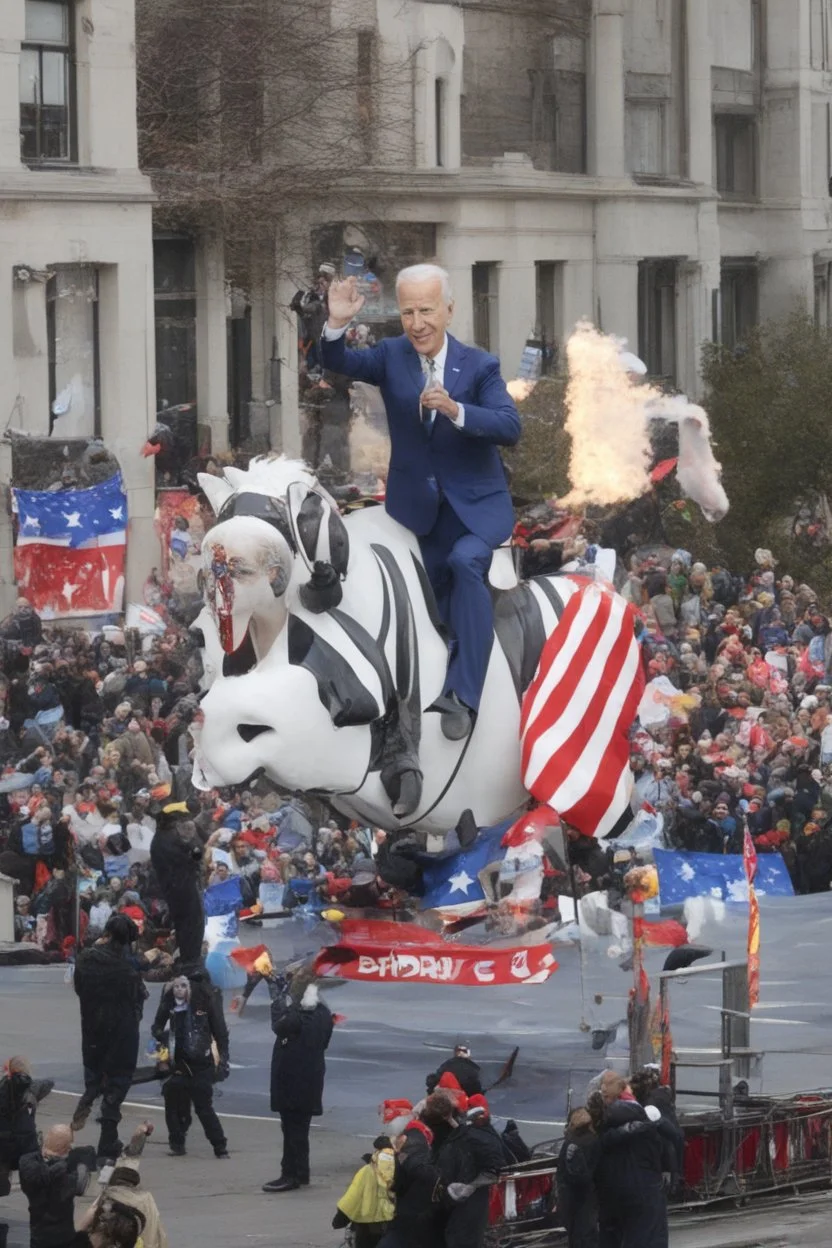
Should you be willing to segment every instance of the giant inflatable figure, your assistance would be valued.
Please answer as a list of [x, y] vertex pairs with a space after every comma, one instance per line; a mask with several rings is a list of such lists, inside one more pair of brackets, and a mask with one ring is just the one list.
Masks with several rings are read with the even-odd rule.
[[[227, 468], [223, 478], [199, 477], [219, 520], [202, 542], [206, 604], [195, 625], [203, 636], [207, 693], [202, 702], [193, 782], [202, 787], [240, 784], [261, 771], [285, 789], [320, 795], [350, 817], [393, 831], [408, 827], [443, 835], [469, 808], [478, 827], [499, 823], [533, 795], [588, 835], [605, 835], [625, 812], [629, 797], [628, 735], [643, 686], [635, 611], [609, 588], [573, 577], [543, 577], [517, 584], [508, 548], [495, 552], [491, 576], [496, 630], [475, 729], [462, 741], [443, 736], [437, 715], [424, 713], [442, 692], [448, 649], [415, 537], [377, 505], [343, 516], [304, 464], [279, 457], [254, 458], [248, 471]], [[424, 775], [419, 803], [405, 815], [394, 814], [408, 770]]]

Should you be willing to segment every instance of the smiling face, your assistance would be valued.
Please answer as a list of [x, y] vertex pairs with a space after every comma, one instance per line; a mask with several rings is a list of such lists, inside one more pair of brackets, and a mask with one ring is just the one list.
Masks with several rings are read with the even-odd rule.
[[402, 325], [405, 334], [418, 353], [432, 358], [441, 351], [447, 330], [452, 318], [453, 304], [446, 301], [443, 295], [441, 280], [437, 278], [425, 281], [403, 282], [397, 287], [397, 296]]

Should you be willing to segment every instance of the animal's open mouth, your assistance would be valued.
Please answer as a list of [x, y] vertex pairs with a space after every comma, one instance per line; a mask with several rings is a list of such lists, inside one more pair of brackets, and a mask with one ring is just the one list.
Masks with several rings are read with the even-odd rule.
[[229, 677], [245, 675], [255, 667], [258, 660], [248, 627], [244, 637], [239, 647], [230, 654], [225, 654], [223, 658], [223, 677]]
[[247, 744], [263, 734], [272, 730], [268, 725], [240, 723], [237, 727], [238, 734], [242, 739]]

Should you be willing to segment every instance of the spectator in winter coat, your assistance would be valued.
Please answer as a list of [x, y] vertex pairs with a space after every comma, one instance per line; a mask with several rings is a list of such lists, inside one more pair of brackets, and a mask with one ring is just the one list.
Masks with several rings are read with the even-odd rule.
[[[632, 1091], [637, 1100], [648, 1112], [665, 1144], [665, 1155], [671, 1171], [671, 1190], [675, 1189], [684, 1174], [684, 1134], [679, 1124], [671, 1089], [661, 1084], [658, 1068], [649, 1066], [635, 1073], [631, 1081]], [[657, 1110], [661, 1117], [657, 1120], [651, 1110]]]
[[436, 1248], [442, 1241], [438, 1220], [439, 1206], [436, 1197], [439, 1173], [431, 1154], [434, 1139], [432, 1131], [425, 1122], [415, 1119], [406, 1126], [404, 1131], [395, 1141], [396, 1157], [392, 1191], [395, 1198], [395, 1212], [389, 1228], [378, 1248]]
[[85, 1191], [89, 1178], [87, 1167], [75, 1162], [71, 1154], [73, 1135], [70, 1126], [60, 1125], [51, 1127], [46, 1134], [42, 1149], [21, 1156], [19, 1168], [21, 1187], [29, 1202], [30, 1248], [74, 1248], [76, 1237], [74, 1222], [74, 1199]]
[[93, 1228], [100, 1225], [104, 1208], [108, 1203], [135, 1211], [144, 1222], [141, 1232], [142, 1248], [168, 1248], [168, 1239], [153, 1195], [142, 1187], [139, 1174], [140, 1158], [147, 1138], [152, 1131], [152, 1126], [144, 1122], [134, 1133], [122, 1157], [113, 1171], [105, 1189], [84, 1213], [79, 1223], [79, 1232], [94, 1232]]
[[423, 1112], [429, 1126], [434, 1116], [443, 1117], [451, 1128], [438, 1153], [438, 1166], [443, 1188], [443, 1205], [445, 1213], [444, 1236], [445, 1248], [482, 1248], [488, 1221], [489, 1180], [498, 1174], [504, 1163], [502, 1148], [498, 1137], [485, 1124], [478, 1126], [477, 1121], [457, 1123], [450, 1098], [438, 1091], [429, 1097]]
[[138, 934], [135, 924], [127, 916], [115, 914], [107, 921], [102, 938], [91, 948], [79, 954], [73, 983], [80, 1002], [85, 1090], [76, 1109], [72, 1125], [76, 1132], [82, 1129], [97, 1098], [101, 1096], [99, 1158], [113, 1159], [119, 1155], [122, 1147], [118, 1137], [118, 1125], [121, 1119], [121, 1106], [134, 1076], [139, 1046], [139, 1031], [146, 991], [130, 948]]
[[587, 1109], [581, 1107], [570, 1114], [564, 1139], [557, 1163], [557, 1211], [567, 1233], [568, 1248], [599, 1248], [598, 1201], [595, 1189], [594, 1176], [600, 1153], [600, 1143], [593, 1126], [591, 1115]]
[[332, 1222], [333, 1230], [351, 1227], [354, 1240], [354, 1248], [377, 1248], [394, 1215], [395, 1204], [390, 1190], [395, 1171], [395, 1154], [387, 1137], [379, 1137], [374, 1143], [374, 1151], [368, 1158], [365, 1165], [356, 1173], [347, 1190], [338, 1202], [338, 1208]]
[[[171, 1050], [171, 1074], [162, 1087], [171, 1156], [184, 1156], [187, 1132], [190, 1126], [192, 1105], [217, 1158], [228, 1158], [226, 1137], [213, 1106], [213, 1083], [227, 1078], [229, 1073], [229, 1036], [223, 1013], [221, 993], [213, 987], [205, 974], [196, 974], [190, 979], [181, 975], [164, 988], [152, 1029], [153, 1036], [159, 1043], [166, 1042]], [[220, 1061], [215, 1069], [212, 1047], [215, 1043]]]
[[35, 1121], [37, 1106], [51, 1091], [54, 1086], [54, 1080], [36, 1080], [32, 1078], [30, 1066], [24, 1057], [15, 1056], [8, 1061], [6, 1073], [0, 1080], [0, 1196], [7, 1196], [11, 1190], [10, 1171], [18, 1169], [19, 1158], [25, 1153], [37, 1151], [39, 1145]]
[[666, 1190], [671, 1180], [671, 1167], [665, 1146], [658, 1132], [649, 1120], [645, 1109], [637, 1103], [626, 1080], [615, 1072], [608, 1071], [602, 1076], [601, 1090], [604, 1106], [600, 1129], [601, 1151], [596, 1170], [596, 1188], [599, 1200], [601, 1243], [628, 1248], [668, 1248], [668, 1234]]
[[480, 1078], [480, 1066], [472, 1060], [469, 1047], [464, 1044], [457, 1044], [454, 1049], [453, 1057], [444, 1062], [437, 1070], [434, 1075], [428, 1077], [427, 1081], [428, 1091], [432, 1092], [438, 1084], [443, 1074], [448, 1073], [454, 1075], [466, 1096], [482, 1095], [483, 1091]]
[[315, 984], [296, 984], [294, 997], [288, 992], [285, 980], [278, 978], [269, 982], [272, 994], [271, 1025], [276, 1037], [271, 1063], [271, 1110], [280, 1114], [283, 1143], [283, 1153], [280, 1178], [265, 1184], [263, 1190], [269, 1192], [286, 1192], [309, 1184], [309, 1135], [312, 1117], [322, 1115], [322, 1096], [326, 1070], [325, 1055], [333, 1030], [333, 1017], [327, 1006], [320, 1001]]

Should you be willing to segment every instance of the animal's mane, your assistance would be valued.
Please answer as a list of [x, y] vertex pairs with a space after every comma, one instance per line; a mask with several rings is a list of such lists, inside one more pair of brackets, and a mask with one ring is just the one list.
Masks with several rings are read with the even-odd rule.
[[[271, 454], [253, 457], [250, 461], [244, 488], [251, 489], [277, 497], [284, 497], [290, 485], [296, 482], [302, 482], [313, 488], [317, 483], [315, 475], [306, 463], [299, 459], [291, 459], [282, 454]], [[235, 485], [235, 489], [242, 488]]]

